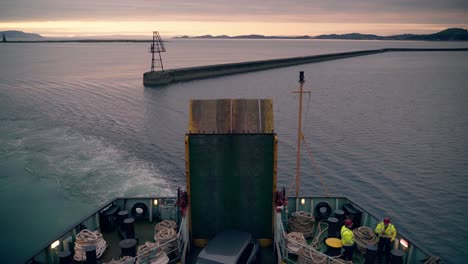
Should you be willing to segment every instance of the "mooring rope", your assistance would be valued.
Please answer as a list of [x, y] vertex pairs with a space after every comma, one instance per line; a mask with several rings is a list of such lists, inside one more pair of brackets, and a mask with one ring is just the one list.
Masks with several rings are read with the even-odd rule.
[[299, 250], [302, 246], [307, 245], [306, 239], [305, 239], [304, 235], [300, 232], [291, 232], [286, 235], [286, 248], [288, 249], [289, 253], [292, 253], [297, 254]]
[[164, 220], [156, 225], [155, 227], [154, 240], [160, 244], [161, 245], [161, 249], [167, 254], [168, 254], [172, 251], [177, 248], [178, 236], [176, 232], [176, 224], [174, 221], [170, 220]]
[[171, 220], [163, 220], [163, 221], [157, 224], [156, 223], [155, 229], [155, 233], [157, 233], [160, 229], [165, 228], [171, 228], [175, 230], [177, 226], [175, 221]]
[[108, 262], [104, 262], [103, 264], [134, 264], [135, 262], [135, 258], [128, 256], [124, 256], [117, 260], [112, 259], [112, 260]]
[[305, 238], [311, 237], [313, 233], [314, 225], [315, 220], [312, 214], [304, 211], [299, 211], [297, 212], [293, 212], [291, 217], [289, 219], [289, 231], [292, 232], [299, 232], [303, 234]]
[[434, 264], [441, 263], [441, 261], [440, 257], [436, 256], [433, 256], [431, 257], [424, 262], [424, 264]]
[[320, 253], [309, 247], [303, 247], [299, 250], [298, 255], [299, 257], [297, 263], [300, 264], [326, 264], [327, 262], [328, 256], [325, 255]]
[[137, 255], [137, 260], [136, 264], [159, 264], [168, 263], [169, 259], [164, 251], [159, 248], [159, 243], [155, 243], [147, 242], [143, 245], [138, 246]]
[[311, 246], [318, 250], [321, 246], [322, 245], [320, 245], [323, 240], [322, 238], [321, 240], [322, 235], [327, 231], [328, 231], [328, 223], [324, 221], [319, 221], [319, 222], [316, 233], [312, 241]]
[[359, 251], [364, 254], [366, 253], [366, 246], [369, 245], [376, 245], [378, 241], [377, 237], [371, 228], [365, 226], [361, 226], [353, 230], [353, 232], [356, 244]]
[[103, 238], [101, 233], [98, 231], [91, 231], [87, 229], [84, 229], [77, 234], [74, 249], [75, 253], [74, 258], [77, 261], [86, 261], [86, 256], [85, 247], [91, 245], [96, 245], [96, 254], [97, 258], [101, 257], [107, 246], [106, 242]]

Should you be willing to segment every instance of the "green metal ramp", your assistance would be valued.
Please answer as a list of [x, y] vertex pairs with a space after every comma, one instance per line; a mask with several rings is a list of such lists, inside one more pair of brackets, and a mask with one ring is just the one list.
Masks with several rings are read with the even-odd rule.
[[191, 101], [190, 110], [189, 133], [186, 138], [187, 189], [189, 197], [191, 237], [195, 244], [202, 245], [217, 233], [225, 229], [235, 229], [247, 231], [253, 234], [255, 238], [271, 240], [273, 233], [273, 201], [276, 188], [276, 149], [277, 143], [276, 136], [273, 132], [273, 120], [271, 100], [231, 100], [199, 100]]

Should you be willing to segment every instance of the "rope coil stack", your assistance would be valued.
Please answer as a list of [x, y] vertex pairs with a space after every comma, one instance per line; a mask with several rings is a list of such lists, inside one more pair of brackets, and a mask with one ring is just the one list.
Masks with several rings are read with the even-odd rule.
[[306, 239], [305, 239], [303, 234], [299, 232], [291, 232], [286, 235], [286, 249], [287, 247], [289, 253], [299, 254], [298, 253], [298, 251], [305, 245], [307, 245]]
[[87, 229], [84, 229], [78, 233], [76, 237], [75, 245], [74, 250], [75, 251], [74, 258], [77, 261], [86, 261], [86, 256], [85, 247], [91, 245], [96, 245], [96, 254], [97, 258], [101, 257], [103, 253], [107, 247], [107, 243], [103, 238], [101, 233], [98, 231], [91, 231]]
[[300, 211], [296, 212], [293, 212], [291, 217], [290, 217], [288, 222], [289, 224], [289, 231], [292, 232], [300, 232], [305, 236], [303, 237], [307, 238], [311, 237], [313, 233], [314, 225], [315, 220], [312, 214], [304, 211]]
[[156, 223], [155, 229], [155, 233], [156, 233], [160, 230], [164, 228], [171, 228], [175, 230], [177, 226], [175, 221], [169, 220], [163, 220], [163, 221], [157, 224]]
[[298, 253], [299, 257], [297, 263], [300, 264], [326, 264], [327, 262], [328, 257], [326, 255], [322, 254], [321, 254], [310, 247], [302, 247], [299, 251]]
[[[157, 242], [161, 245], [161, 249], [167, 254], [168, 254], [172, 251], [177, 248], [178, 236], [176, 232], [176, 226], [177, 226], [175, 222], [171, 220], [165, 220], [155, 225], [154, 240]], [[178, 252], [175, 253], [178, 254]]]
[[164, 251], [159, 248], [159, 243], [155, 243], [147, 242], [143, 245], [138, 246], [137, 255], [138, 258], [136, 264], [167, 264], [169, 261], [169, 259]]
[[365, 255], [366, 251], [366, 246], [369, 245], [375, 245], [378, 243], [377, 236], [376, 236], [371, 228], [365, 226], [361, 226], [353, 230], [353, 232], [355, 239], [354, 239], [357, 245], [358, 250]]

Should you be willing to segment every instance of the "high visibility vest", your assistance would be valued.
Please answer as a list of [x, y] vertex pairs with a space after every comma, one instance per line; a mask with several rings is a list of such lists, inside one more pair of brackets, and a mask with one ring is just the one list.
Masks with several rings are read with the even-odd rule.
[[391, 239], [392, 242], [395, 238], [397, 233], [395, 228], [390, 222], [387, 227], [383, 222], [381, 222], [376, 226], [375, 231], [376, 235], [377, 234], [379, 238], [382, 237], [386, 237]]
[[353, 230], [348, 229], [344, 224], [341, 229], [341, 241], [344, 247], [345, 246], [352, 246], [354, 243], [354, 235], [352, 231]]

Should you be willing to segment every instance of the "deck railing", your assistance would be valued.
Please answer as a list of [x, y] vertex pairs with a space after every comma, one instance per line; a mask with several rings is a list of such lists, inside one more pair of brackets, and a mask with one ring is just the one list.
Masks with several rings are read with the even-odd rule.
[[[282, 231], [283, 232], [287, 229], [288, 222], [287, 221], [292, 212], [301, 211], [309, 212], [316, 217], [316, 206], [321, 203], [325, 203], [329, 206], [331, 211], [330, 216], [334, 216], [334, 211], [338, 209], [342, 210], [345, 205], [351, 205], [362, 213], [360, 220], [359, 226], [365, 226], [369, 227], [373, 230], [380, 221], [377, 217], [350, 200], [343, 197], [300, 197], [296, 198], [288, 198], [288, 204], [282, 211], [280, 216], [277, 216], [277, 225], [281, 222], [281, 226], [278, 226], [276, 232]], [[421, 263], [431, 258], [431, 255], [424, 249], [409, 239], [399, 230], [398, 233], [392, 245], [393, 249], [400, 250], [403, 252], [403, 263], [407, 264], [414, 263]], [[280, 233], [283, 234], [278, 240], [282, 250], [282, 256], [290, 263], [296, 263], [290, 258], [288, 258], [284, 237], [286, 233]], [[332, 259], [335, 264], [337, 260], [333, 259]], [[321, 220], [326, 221], [327, 219]]]
[[180, 217], [178, 208], [175, 204], [175, 197], [161, 197], [143, 198], [137, 197], [135, 198], [118, 198], [101, 206], [90, 215], [76, 223], [52, 239], [46, 244], [35, 254], [30, 258], [25, 260], [25, 263], [59, 263], [58, 252], [66, 250], [73, 252], [77, 234], [84, 228], [92, 231], [101, 230], [101, 224], [100, 213], [112, 206], [118, 206], [123, 210], [128, 211], [130, 216], [132, 206], [138, 203], [144, 203], [148, 208], [147, 221], [152, 222], [154, 217], [163, 220], [173, 220], [181, 227], [178, 231], [177, 241], [173, 240], [160, 244], [158, 248], [151, 249], [151, 252], [143, 252], [152, 254], [161, 248], [166, 246], [170, 243], [174, 243], [178, 246], [165, 253], [168, 255], [177, 250], [179, 252], [176, 257], [170, 260], [170, 264], [179, 261], [185, 247], [187, 247], [188, 236], [187, 219]]

